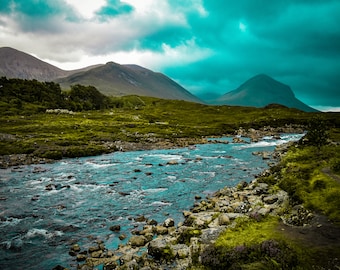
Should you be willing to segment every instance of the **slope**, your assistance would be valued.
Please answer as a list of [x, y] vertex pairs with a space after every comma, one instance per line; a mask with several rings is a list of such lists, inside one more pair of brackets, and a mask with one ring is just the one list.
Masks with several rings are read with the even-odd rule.
[[181, 86], [163, 74], [154, 72], [145, 68], [135, 65], [121, 65], [113, 62], [109, 62], [106, 64], [84, 72], [80, 72], [57, 80], [63, 88], [67, 88], [72, 84], [92, 85], [106, 95], [117, 96], [129, 95], [134, 94], [142, 96], [148, 96], [169, 99], [185, 100], [195, 102], [202, 102], [196, 97]]
[[277, 81], [270, 77], [264, 74], [260, 74], [248, 80], [236, 89], [223, 95], [216, 100], [215, 103], [218, 104], [236, 105], [243, 106], [262, 107], [266, 106], [270, 104], [278, 104], [283, 105], [290, 108], [295, 108], [303, 111], [310, 112], [315, 112], [316, 110], [310, 107], [299, 100], [295, 96], [293, 92], [289, 86]]

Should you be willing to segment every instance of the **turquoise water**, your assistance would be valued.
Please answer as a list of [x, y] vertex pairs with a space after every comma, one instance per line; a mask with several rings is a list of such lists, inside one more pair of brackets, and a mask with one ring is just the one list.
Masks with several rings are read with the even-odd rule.
[[[59, 264], [69, 268], [77, 263], [68, 255], [69, 247], [74, 243], [79, 243], [83, 248], [94, 245], [96, 239], [103, 240], [107, 247], [113, 249], [121, 242], [117, 237], [123, 233], [130, 235], [131, 231], [144, 225], [133, 220], [141, 215], [161, 223], [170, 215], [177, 223], [183, 220], [182, 211], [187, 210], [192, 206], [196, 195], [204, 197], [225, 186], [232, 186], [243, 180], [250, 181], [259, 173], [269, 166], [261, 157], [251, 154], [255, 151], [269, 151], [274, 149], [275, 145], [291, 140], [298, 140], [302, 135], [284, 135], [279, 141], [269, 137], [262, 142], [249, 144], [213, 144], [197, 145], [194, 149], [184, 148], [177, 149], [127, 152], [119, 152], [95, 157], [63, 160], [54, 164], [34, 165], [0, 171], [0, 231], [0, 269], [50, 269]], [[108, 230], [113, 225], [120, 225], [122, 229], [118, 234]], [[168, 165], [169, 161], [176, 161], [174, 165]]]

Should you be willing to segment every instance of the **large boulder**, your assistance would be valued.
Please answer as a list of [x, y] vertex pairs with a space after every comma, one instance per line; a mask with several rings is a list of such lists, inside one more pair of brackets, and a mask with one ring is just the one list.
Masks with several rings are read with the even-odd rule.
[[149, 242], [148, 249], [148, 254], [157, 260], [169, 260], [175, 257], [176, 254], [174, 252], [171, 246], [171, 243], [165, 238], [157, 238]]
[[129, 240], [131, 246], [135, 247], [139, 247], [144, 246], [147, 242], [147, 238], [144, 236], [134, 235], [136, 236], [132, 236]]

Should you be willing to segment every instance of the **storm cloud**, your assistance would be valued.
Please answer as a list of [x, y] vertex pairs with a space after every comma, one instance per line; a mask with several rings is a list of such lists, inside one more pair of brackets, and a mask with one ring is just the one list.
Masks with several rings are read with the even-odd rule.
[[312, 107], [340, 107], [340, 0], [260, 0], [256, 1], [248, 0], [231, 1], [221, 0], [212, 1], [208, 0], [127, 0], [123, 1], [115, 0], [52, 0], [48, 1], [30, 0], [3, 0], [0, 9], [0, 46], [9, 46], [32, 54], [61, 68], [73, 68], [110, 61], [121, 63], [134, 63], [166, 74], [181, 84], [194, 94], [208, 99], [234, 89], [246, 80], [259, 73], [264, 73], [290, 86], [298, 98]]

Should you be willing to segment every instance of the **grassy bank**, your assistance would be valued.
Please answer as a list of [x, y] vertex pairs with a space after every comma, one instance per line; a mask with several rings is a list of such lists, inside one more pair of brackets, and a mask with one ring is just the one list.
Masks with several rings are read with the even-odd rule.
[[[94, 155], [110, 152], [117, 150], [113, 142], [117, 141], [146, 143], [153, 143], [158, 140], [166, 140], [174, 142], [179, 138], [200, 138], [204, 136], [220, 136], [224, 134], [233, 134], [238, 127], [249, 128], [259, 128], [265, 126], [280, 127], [288, 124], [299, 125], [305, 125], [315, 114], [302, 112], [297, 110], [278, 107], [259, 109], [255, 108], [224, 106], [212, 106], [182, 101], [174, 101], [147, 97], [129, 96], [128, 97], [112, 98], [111, 103], [118, 105], [112, 109], [76, 112], [52, 110], [45, 112], [28, 114], [26, 110], [24, 114], [0, 115], [0, 155], [19, 154], [30, 154], [34, 156], [55, 159], [66, 157], [74, 157]], [[335, 126], [339, 121], [334, 114], [323, 114], [324, 119]]]
[[272, 191], [282, 189], [289, 193], [290, 203], [280, 216], [269, 216], [263, 219], [240, 219], [236, 226], [229, 228], [217, 239], [215, 244], [207, 248], [202, 254], [202, 265], [192, 269], [339, 269], [340, 239], [340, 162], [339, 129], [333, 129], [330, 135], [333, 142], [320, 148], [310, 145], [297, 144], [291, 147], [278, 165], [271, 168], [271, 172], [257, 180], [269, 184]]

